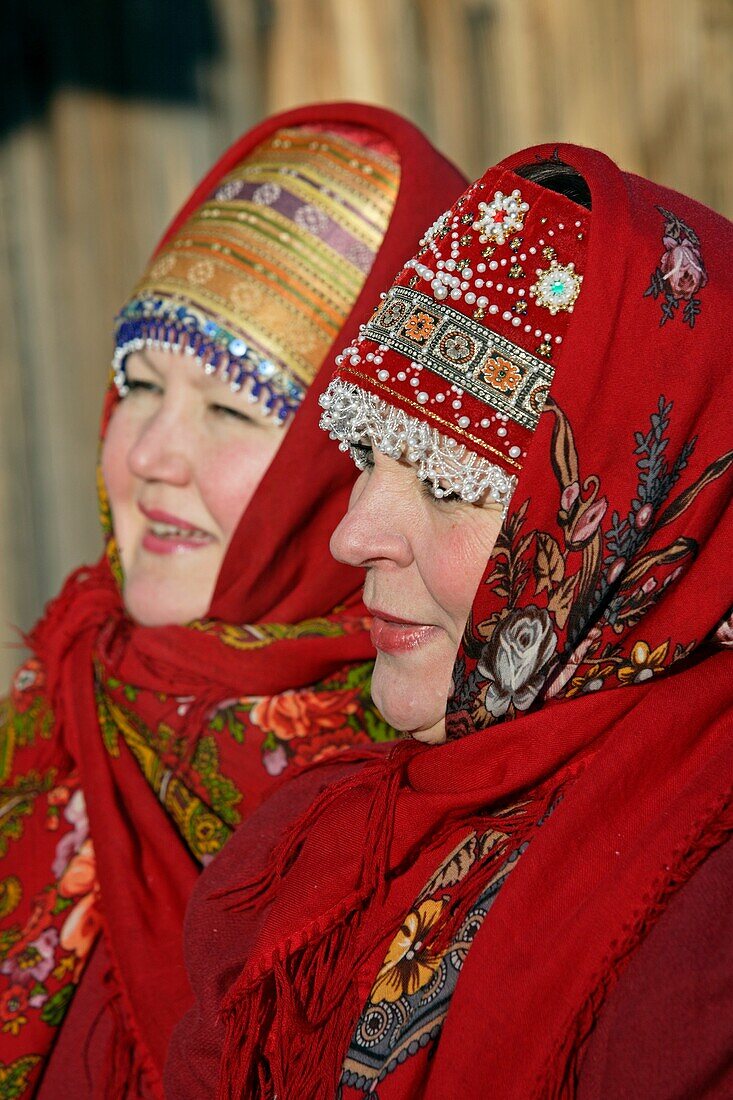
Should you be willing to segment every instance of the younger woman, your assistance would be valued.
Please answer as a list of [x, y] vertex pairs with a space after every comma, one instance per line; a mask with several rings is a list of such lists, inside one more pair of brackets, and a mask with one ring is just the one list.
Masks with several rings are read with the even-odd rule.
[[160, 1072], [172, 1026], [190, 1001], [181, 956], [183, 911], [198, 874], [271, 788], [276, 777], [354, 745], [362, 751], [393, 734], [368, 702], [372, 651], [355, 571], [329, 559], [328, 537], [353, 481], [353, 468], [317, 430], [318, 398], [327, 378], [319, 370], [333, 343], [356, 336], [356, 318], [408, 255], [419, 226], [459, 190], [461, 179], [412, 126], [386, 111], [351, 105], [321, 105], [271, 118], [238, 141], [213, 168], [177, 216], [117, 321], [114, 374], [103, 413], [100, 492], [108, 552], [97, 565], [74, 572], [29, 639], [34, 656], [20, 669], [2, 713], [0, 1073], [14, 1096], [160, 1096]]

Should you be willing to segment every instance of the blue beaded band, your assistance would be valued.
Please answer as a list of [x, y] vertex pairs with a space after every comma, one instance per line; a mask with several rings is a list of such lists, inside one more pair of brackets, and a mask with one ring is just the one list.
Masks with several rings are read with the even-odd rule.
[[240, 337], [236, 336], [201, 311], [168, 299], [151, 297], [131, 300], [118, 315], [115, 326], [115, 350], [113, 358], [114, 381], [121, 396], [127, 392], [126, 360], [131, 353], [148, 348], [162, 349], [192, 356], [208, 375], [219, 375], [236, 393], [246, 385], [252, 402], [264, 401], [265, 411], [274, 414], [282, 424], [298, 409], [305, 395], [305, 389], [280, 367], [260, 354]]

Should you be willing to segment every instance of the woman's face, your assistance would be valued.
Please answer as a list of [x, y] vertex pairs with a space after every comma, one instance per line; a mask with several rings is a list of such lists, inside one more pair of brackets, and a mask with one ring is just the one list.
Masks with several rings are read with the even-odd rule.
[[103, 445], [102, 467], [110, 501], [114, 530], [124, 571], [124, 603], [131, 616], [142, 625], [182, 624], [207, 614], [219, 571], [235, 529], [286, 432], [243, 392], [233, 393], [228, 384], [215, 376], [208, 376], [191, 357], [155, 349], [131, 354], [126, 365], [129, 391], [114, 410]]
[[493, 501], [470, 505], [457, 498], [436, 499], [407, 463], [373, 452], [373, 465], [362, 472], [354, 487], [349, 508], [331, 538], [331, 551], [338, 560], [367, 569], [363, 598], [374, 619], [372, 638], [378, 653], [371, 687], [374, 700], [386, 719], [398, 730], [408, 731], [419, 740], [433, 742], [445, 740], [444, 718], [454, 662], [475, 593], [501, 525], [501, 509]]

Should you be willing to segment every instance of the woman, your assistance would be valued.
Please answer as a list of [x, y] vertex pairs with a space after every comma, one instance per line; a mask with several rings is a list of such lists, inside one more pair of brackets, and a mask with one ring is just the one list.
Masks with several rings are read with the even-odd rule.
[[[278, 776], [354, 745], [362, 753], [393, 734], [368, 702], [371, 649], [356, 571], [330, 562], [327, 538], [353, 480], [353, 468], [317, 432], [318, 397], [328, 377], [318, 373], [333, 341], [355, 335], [355, 317], [409, 254], [418, 227], [459, 190], [460, 177], [412, 127], [387, 111], [350, 105], [325, 105], [285, 113], [258, 126], [227, 151], [177, 216], [117, 322], [114, 373], [103, 414], [100, 489], [108, 552], [98, 565], [75, 572], [29, 639], [34, 656], [20, 670], [2, 716], [2, 929], [0, 1059], [7, 1095], [93, 1095], [155, 1096], [161, 1094], [160, 1073], [171, 1028], [189, 1001], [181, 957], [182, 914], [198, 873], [270, 789]], [[427, 164], [429, 184], [413, 184]]]
[[731, 224], [692, 200], [620, 171], [602, 153], [562, 144], [522, 151], [485, 174], [433, 225], [358, 338], [347, 347], [325, 396], [323, 424], [364, 470], [331, 543], [337, 558], [366, 569], [365, 595], [378, 654], [372, 691], [386, 718], [414, 736], [360, 769], [342, 762], [341, 781], [317, 797], [308, 775], [294, 782], [288, 807], [277, 793], [248, 823], [197, 886], [188, 915], [188, 964], [198, 1002], [173, 1035], [166, 1074], [170, 1097], [242, 1097], [532, 1097], [725, 1096], [733, 1089], [730, 1061], [731, 766], [730, 585], [731, 493], [730, 399]]

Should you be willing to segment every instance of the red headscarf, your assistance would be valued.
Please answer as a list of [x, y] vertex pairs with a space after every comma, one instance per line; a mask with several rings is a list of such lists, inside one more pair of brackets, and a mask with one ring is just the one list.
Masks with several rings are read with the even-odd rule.
[[[332, 561], [327, 540], [353, 484], [353, 467], [317, 429], [319, 395], [330, 373], [328, 356], [231, 541], [207, 620], [187, 626], [141, 627], [125, 616], [111, 554], [72, 575], [29, 638], [34, 656], [22, 669], [2, 716], [3, 776], [3, 866], [0, 1062], [12, 1067], [21, 1095], [32, 1090], [101, 927], [110, 967], [104, 979], [120, 1013], [113, 1079], [103, 1086], [106, 1095], [160, 1094], [159, 1075], [172, 1026], [190, 1001], [181, 958], [182, 915], [199, 872], [242, 818], [256, 807], [289, 759], [296, 765], [392, 735], [368, 702], [370, 645], [355, 572]], [[455, 195], [464, 181], [413, 126], [386, 110], [349, 104], [326, 104], [286, 112], [259, 125], [232, 146], [200, 184], [164, 235], [162, 247], [226, 174], [275, 131], [302, 126], [333, 130], [355, 142], [386, 150], [397, 162], [401, 182], [383, 243], [337, 342], [352, 336], [367, 304], [409, 255], [418, 229]], [[118, 395], [112, 386], [106, 401], [103, 431]], [[99, 998], [89, 1011], [89, 1035], [94, 1030]]]
[[[673, 896], [732, 828], [731, 645], [731, 541], [730, 330], [733, 229], [728, 221], [689, 199], [620, 170], [602, 153], [562, 144], [526, 150], [509, 158], [478, 182], [500, 206], [515, 188], [530, 203], [524, 232], [543, 236], [548, 252], [531, 272], [536, 306], [545, 306], [548, 332], [514, 325], [510, 304], [485, 319], [506, 366], [488, 364], [481, 377], [500, 391], [512, 367], [538, 386], [542, 358], [551, 358], [554, 376], [535, 425], [508, 406], [508, 421], [478, 409], [469, 385], [460, 388], [455, 423], [431, 401], [445, 384], [446, 360], [471, 352], [457, 337], [476, 336], [474, 305], [460, 295], [450, 342], [411, 359], [426, 401], [415, 401], [395, 361], [442, 320], [428, 245], [449, 219], [434, 225], [414, 263], [397, 277], [431, 316], [426, 321], [377, 313], [341, 362], [337, 390], [359, 406], [327, 404], [327, 426], [349, 445], [370, 440], [384, 449], [412, 440], [415, 462], [458, 455], [437, 477], [470, 494], [478, 455], [518, 479], [505, 522], [477, 593], [455, 670], [445, 745], [406, 744], [326, 790], [267, 857], [275, 831], [272, 806], [255, 816], [201, 880], [189, 910], [190, 969], [199, 1004], [174, 1035], [167, 1074], [171, 1096], [211, 1095], [216, 1062], [220, 1097], [356, 1097], [375, 1090], [384, 1097], [497, 1095], [503, 1099], [572, 1096], [584, 1043], [625, 965]], [[513, 174], [521, 165], [557, 158], [576, 169], [590, 189], [591, 213]], [[522, 224], [500, 242], [481, 221], [476, 184], [451, 211], [487, 237], [499, 268], [522, 260]], [[378, 1042], [393, 1005], [402, 1006], [390, 1059], [379, 1059]], [[450, 951], [460, 977], [442, 1015], [435, 1012]], [[348, 431], [378, 408], [390, 418], [388, 433]], [[380, 401], [431, 427], [440, 420], [440, 440], [379, 407]], [[200, 1041], [209, 1043], [196, 1088], [190, 1087], [189, 1066]], [[512, 487], [487, 472], [494, 493], [505, 500]], [[404, 1006], [422, 994], [419, 1027]], [[374, 355], [372, 328], [387, 330], [395, 322]], [[503, 451], [506, 424], [520, 452]], [[581, 285], [567, 273], [570, 250]], [[223, 966], [204, 959], [205, 942]], [[374, 396], [363, 402], [348, 385]], [[554, 292], [564, 306], [551, 313]]]

